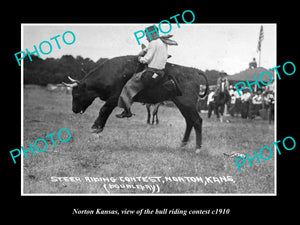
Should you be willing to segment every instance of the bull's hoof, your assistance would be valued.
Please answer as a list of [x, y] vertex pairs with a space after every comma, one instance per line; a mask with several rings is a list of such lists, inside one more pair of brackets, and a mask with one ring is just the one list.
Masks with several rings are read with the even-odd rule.
[[96, 129], [92, 129], [92, 133], [101, 133], [103, 130], [103, 128], [94, 128]]
[[91, 128], [92, 129], [92, 133], [101, 133], [103, 130], [103, 128], [98, 126], [94, 124]]
[[182, 148], [187, 147], [185, 146], [189, 143], [187, 142], [181, 142], [180, 148], [181, 147]]
[[196, 154], [200, 154], [201, 153], [202, 154], [203, 153], [203, 149], [200, 148], [203, 146], [197, 146], [195, 152]]
[[196, 154], [200, 154], [201, 153], [201, 149], [199, 148], [197, 148], [195, 152]]
[[195, 152], [197, 156], [198, 155], [202, 157], [208, 157], [209, 155], [209, 153], [207, 149], [205, 148], [197, 147]]

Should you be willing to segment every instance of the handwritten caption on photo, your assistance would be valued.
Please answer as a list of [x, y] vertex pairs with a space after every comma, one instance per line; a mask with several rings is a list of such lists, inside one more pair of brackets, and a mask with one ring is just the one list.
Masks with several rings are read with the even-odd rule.
[[51, 176], [51, 182], [63, 182], [70, 183], [68, 182], [79, 183], [97, 183], [102, 184], [107, 193], [114, 193], [123, 190], [133, 190], [150, 193], [160, 193], [161, 188], [160, 185], [167, 183], [200, 183], [205, 185], [214, 184], [220, 184], [230, 182], [235, 183], [234, 179], [230, 176], [216, 176], [218, 177], [210, 176], [206, 176], [202, 177], [198, 176], [194, 177], [186, 176], [181, 177], [155, 176], [147, 177], [149, 176], [143, 177], [61, 177]]

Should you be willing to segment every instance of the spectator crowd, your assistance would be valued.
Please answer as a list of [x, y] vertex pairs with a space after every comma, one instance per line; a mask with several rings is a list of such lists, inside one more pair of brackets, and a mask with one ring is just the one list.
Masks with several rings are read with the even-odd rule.
[[[253, 119], [259, 116], [264, 119], [269, 119], [269, 122], [274, 119], [274, 104], [275, 100], [274, 91], [267, 86], [262, 89], [258, 89], [252, 93], [249, 88], [245, 88], [242, 92], [241, 97], [238, 93], [234, 85], [230, 85], [228, 91], [231, 99], [227, 103], [227, 113], [234, 117], [240, 116], [245, 119]], [[215, 108], [215, 93], [216, 87], [211, 87], [207, 99], [208, 117], [209, 119]]]

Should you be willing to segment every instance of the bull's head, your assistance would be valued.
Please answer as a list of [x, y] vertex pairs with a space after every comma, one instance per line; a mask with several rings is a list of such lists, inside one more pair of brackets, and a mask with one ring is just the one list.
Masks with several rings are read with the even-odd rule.
[[93, 101], [96, 97], [95, 93], [93, 91], [89, 91], [85, 82], [81, 82], [72, 78], [68, 76], [68, 77], [71, 82], [72, 83], [66, 83], [62, 82], [65, 86], [73, 88], [72, 89], [72, 98], [73, 96], [72, 103], [72, 111], [75, 113], [80, 113], [80, 114], [84, 113], [87, 108], [91, 105]]

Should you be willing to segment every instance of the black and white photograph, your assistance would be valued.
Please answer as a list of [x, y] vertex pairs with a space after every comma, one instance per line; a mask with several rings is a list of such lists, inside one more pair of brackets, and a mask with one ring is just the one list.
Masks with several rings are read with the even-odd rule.
[[[178, 24], [173, 20], [149, 23], [83, 23], [79, 24], [21, 23], [21, 50], [15, 54], [15, 66], [20, 68], [22, 81], [21, 96], [22, 117], [21, 122], [22, 150], [11, 152], [12, 162], [21, 157], [21, 196], [55, 196], [59, 195], [74, 196], [175, 196], [275, 196], [277, 192], [276, 129], [277, 105], [276, 98], [278, 91], [275, 84], [279, 82], [278, 73], [291, 75], [295, 69], [293, 62], [281, 62], [280, 71], [277, 62], [277, 23], [197, 23], [192, 21], [192, 13], [187, 10], [185, 18], [178, 17]], [[296, 142], [291, 136], [283, 140], [285, 149], [291, 149]]]
[[45, 221], [66, 222], [107, 222], [114, 223], [115, 219], [131, 224], [136, 219], [159, 222], [165, 219], [169, 224], [172, 219], [202, 223], [218, 220], [222, 223], [233, 223], [250, 220], [262, 223], [283, 218], [290, 220], [297, 216], [297, 208], [293, 202], [297, 195], [297, 136], [298, 112], [297, 107], [298, 85], [296, 76], [298, 63], [297, 16], [296, 8], [291, 3], [267, 4], [260, 2], [199, 2], [193, 7], [183, 2], [159, 2], [114, 2], [111, 8], [106, 2], [80, 2], [38, 3], [30, 2], [6, 7], [2, 19], [2, 95], [3, 142], [4, 176], [1, 180], [5, 195], [2, 214], [9, 219], [22, 218], [21, 223], [41, 223]]

